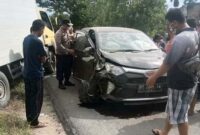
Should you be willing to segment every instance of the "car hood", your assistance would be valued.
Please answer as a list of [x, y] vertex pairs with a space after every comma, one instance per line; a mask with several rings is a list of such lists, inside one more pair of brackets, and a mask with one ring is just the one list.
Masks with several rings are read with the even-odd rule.
[[161, 50], [157, 50], [155, 51], [136, 52], [118, 52], [112, 53], [101, 51], [103, 56], [106, 60], [117, 64], [118, 65], [124, 66], [127, 67], [143, 69], [155, 69], [159, 67], [162, 63], [165, 55]]

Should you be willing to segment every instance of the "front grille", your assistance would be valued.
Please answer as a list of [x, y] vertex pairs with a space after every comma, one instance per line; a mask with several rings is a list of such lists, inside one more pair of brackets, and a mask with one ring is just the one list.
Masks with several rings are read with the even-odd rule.
[[156, 88], [152, 90], [148, 90], [148, 88], [146, 86], [146, 82], [147, 78], [143, 77], [145, 78], [127, 78], [127, 79], [126, 83], [122, 85], [122, 87], [118, 89], [113, 93], [115, 95], [113, 96], [124, 98], [142, 98], [153, 97], [166, 96], [167, 94], [167, 88], [166, 77], [162, 77], [157, 80], [156, 84]]
[[[147, 78], [131, 78], [129, 79], [128, 79], [127, 83], [134, 84], [138, 84], [136, 85], [141, 84], [146, 84]], [[158, 79], [156, 83], [161, 84], [166, 84], [166, 77], [162, 77]]]
[[127, 83], [138, 84], [142, 84], [147, 80], [144, 78], [131, 78], [129, 79], [128, 79]]

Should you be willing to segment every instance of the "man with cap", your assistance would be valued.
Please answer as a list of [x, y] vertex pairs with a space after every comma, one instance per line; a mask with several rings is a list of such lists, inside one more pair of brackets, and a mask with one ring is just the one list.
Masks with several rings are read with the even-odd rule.
[[59, 29], [56, 33], [55, 35], [56, 47], [56, 75], [58, 82], [58, 87], [61, 89], [66, 89], [65, 85], [66, 86], [74, 86], [74, 84], [73, 83], [69, 81], [69, 79], [71, 75], [71, 70], [73, 62], [73, 60], [74, 50], [70, 48], [70, 45], [67, 38], [69, 36], [65, 36], [67, 35], [67, 32], [70, 26], [70, 21], [68, 20], [63, 20]]

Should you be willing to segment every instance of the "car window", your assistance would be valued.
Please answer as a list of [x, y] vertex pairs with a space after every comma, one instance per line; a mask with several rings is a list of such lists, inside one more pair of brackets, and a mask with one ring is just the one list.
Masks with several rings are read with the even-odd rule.
[[99, 32], [98, 34], [98, 38], [99, 48], [105, 51], [120, 51], [129, 50], [138, 51], [142, 51], [154, 49], [158, 49], [156, 45], [154, 43], [148, 36], [141, 32]]

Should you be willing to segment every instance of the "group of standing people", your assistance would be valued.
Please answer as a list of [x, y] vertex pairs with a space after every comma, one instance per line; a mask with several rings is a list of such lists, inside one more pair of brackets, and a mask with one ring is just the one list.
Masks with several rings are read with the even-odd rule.
[[[155, 34], [153, 38], [154, 43], [156, 44], [158, 48], [159, 48], [164, 52], [168, 53], [172, 46], [173, 41], [175, 34], [176, 36], [176, 31], [174, 31], [174, 29], [168, 25], [167, 25], [166, 29], [167, 33], [167, 36], [165, 40], [164, 37], [160, 34]], [[200, 33], [200, 21], [197, 23], [195, 19], [187, 19], [187, 23], [189, 26], [190, 27], [194, 29], [199, 33]]]
[[153, 38], [154, 43], [156, 44], [158, 48], [159, 48], [163, 51], [165, 51], [165, 42], [162, 35], [158, 34], [156, 34]]

